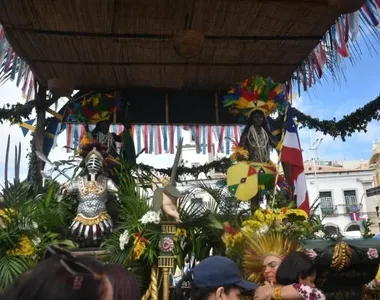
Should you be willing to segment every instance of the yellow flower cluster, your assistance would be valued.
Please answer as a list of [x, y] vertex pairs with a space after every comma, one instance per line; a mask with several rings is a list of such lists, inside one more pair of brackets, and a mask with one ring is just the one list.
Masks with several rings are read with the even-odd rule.
[[187, 231], [185, 229], [181, 228], [177, 228], [176, 231], [176, 233], [174, 235], [174, 241], [177, 241], [179, 238], [184, 237], [184, 238], [187, 237]]
[[26, 236], [21, 236], [19, 240], [19, 243], [17, 248], [16, 249], [8, 250], [7, 253], [8, 255], [19, 256], [30, 256], [34, 255], [36, 250], [33, 245], [30, 239]]
[[241, 232], [236, 233], [238, 234], [233, 234], [225, 232], [222, 237], [222, 239], [224, 243], [227, 248], [232, 248], [243, 240], [243, 236]]
[[251, 235], [255, 234], [261, 231], [262, 233], [266, 231], [271, 228], [282, 228], [281, 225], [282, 221], [287, 218], [291, 215], [295, 215], [304, 218], [304, 222], [307, 222], [308, 217], [305, 211], [298, 209], [294, 209], [283, 208], [279, 209], [267, 209], [263, 210], [258, 208], [254, 213], [251, 219], [247, 220], [242, 223], [242, 227], [239, 232], [239, 230], [232, 227], [229, 224], [225, 224], [224, 233], [222, 239], [227, 248], [232, 248], [243, 241], [244, 237], [242, 232]]
[[238, 145], [236, 145], [232, 147], [232, 151], [233, 153], [230, 157], [231, 160], [233, 161], [237, 161], [239, 158], [248, 159], [249, 154], [247, 150], [244, 148]]
[[243, 226], [242, 230], [253, 233], [265, 228], [275, 226], [291, 215], [295, 215], [298, 216], [303, 217], [306, 221], [308, 217], [305, 211], [298, 209], [294, 209], [283, 208], [275, 210], [270, 209], [262, 210], [259, 209], [255, 211], [251, 219], [243, 222]]
[[14, 215], [16, 212], [16, 211], [12, 209], [7, 209], [7, 208], [3, 210], [0, 209], [0, 219], [4, 219], [2, 220], [9, 222], [10, 220], [10, 216]]

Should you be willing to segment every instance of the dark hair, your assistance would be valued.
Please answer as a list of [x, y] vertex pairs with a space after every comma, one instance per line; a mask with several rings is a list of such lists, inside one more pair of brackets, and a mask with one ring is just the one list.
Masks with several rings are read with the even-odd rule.
[[104, 273], [107, 277], [111, 284], [113, 289], [113, 300], [141, 300], [141, 296], [138, 282], [134, 274], [122, 266], [117, 264], [103, 264], [98, 260], [91, 257], [84, 257], [81, 259], [87, 262], [85, 263], [95, 271], [100, 273]]
[[285, 258], [277, 269], [276, 278], [277, 283], [281, 285], [290, 285], [296, 283], [298, 283], [300, 278], [303, 279], [316, 273], [316, 267], [312, 259], [303, 252], [293, 251], [287, 256]]
[[43, 260], [37, 264], [34, 268], [20, 276], [12, 285], [10, 285], [1, 299], [4, 300], [22, 300], [26, 299], [31, 300], [89, 300], [102, 299], [107, 289], [106, 285], [107, 279], [102, 273], [93, 273], [87, 270], [85, 264], [82, 264], [80, 257], [74, 261], [64, 260], [58, 255]]
[[139, 288], [139, 284], [137, 280], [133, 274], [122, 266], [114, 264], [107, 265], [103, 265], [103, 269], [105, 274], [109, 279], [113, 289], [113, 300], [141, 300], [141, 297]]
[[[219, 286], [215, 287], [199, 288], [190, 282], [193, 281], [192, 280], [192, 276], [191, 271], [183, 275], [182, 279], [178, 282], [173, 292], [171, 299], [174, 300], [185, 300], [189, 299], [196, 300], [207, 300], [210, 294], [214, 293], [219, 287], [223, 287], [227, 295], [230, 291], [233, 286]], [[186, 293], [182, 288], [182, 286], [184, 282], [189, 282], [191, 283], [190, 293], [187, 298], [185, 294]]]

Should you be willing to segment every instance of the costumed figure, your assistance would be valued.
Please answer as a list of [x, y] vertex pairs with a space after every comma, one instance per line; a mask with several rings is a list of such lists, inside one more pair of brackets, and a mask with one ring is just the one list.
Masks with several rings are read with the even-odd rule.
[[325, 300], [325, 296], [317, 289], [313, 286], [311, 286], [297, 282], [283, 286], [278, 283], [276, 277], [278, 269], [283, 261], [290, 253], [294, 254], [295, 251], [303, 252], [300, 242], [287, 237], [282, 233], [271, 233], [252, 235], [245, 234], [246, 246], [243, 261], [243, 271], [247, 279], [261, 285], [256, 291], [254, 299], [260, 300], [273, 299], [296, 300], [294, 299], [317, 300]]
[[159, 212], [162, 208], [162, 210], [169, 218], [173, 218], [176, 222], [180, 222], [180, 218], [178, 210], [178, 200], [181, 196], [180, 191], [176, 187], [176, 183], [175, 183], [177, 168], [180, 160], [182, 148], [183, 139], [181, 139], [179, 144], [177, 150], [171, 173], [170, 182], [165, 186], [161, 188], [157, 188], [154, 192], [153, 199], [153, 211]]
[[235, 88], [231, 89], [225, 97], [224, 104], [234, 114], [240, 114], [247, 120], [247, 124], [240, 138], [240, 141], [235, 143], [233, 150], [232, 160], [238, 162], [227, 170], [227, 183], [229, 190], [238, 200], [247, 201], [257, 199], [258, 192], [264, 190], [270, 190], [274, 188], [275, 175], [277, 171], [275, 165], [270, 159], [271, 148], [279, 148], [279, 139], [269, 130], [269, 115], [276, 111], [280, 113], [280, 120], [287, 104], [287, 95], [285, 90], [280, 84], [273, 82], [270, 78], [266, 79], [256, 76], [237, 85]]
[[63, 186], [62, 191], [65, 194], [73, 194], [77, 195], [77, 199], [79, 204], [77, 210], [77, 215], [74, 219], [70, 227], [71, 231], [74, 236], [82, 246], [99, 246], [101, 240], [103, 236], [112, 232], [113, 228], [113, 224], [110, 216], [107, 212], [106, 205], [108, 198], [108, 194], [114, 194], [117, 198], [117, 188], [113, 181], [104, 174], [103, 169], [103, 156], [95, 147], [85, 158], [86, 175], [78, 177], [75, 181], [69, 182]]
[[[96, 125], [94, 129], [90, 132], [86, 126], [87, 130], [86, 134], [80, 142], [78, 149], [78, 154], [83, 158], [95, 147], [104, 154], [107, 153], [104, 160], [104, 164], [107, 168], [108, 176], [112, 178], [116, 184], [119, 182], [118, 173], [116, 168], [120, 165], [120, 156], [125, 161], [132, 165], [136, 164], [136, 154], [132, 135], [131, 126], [126, 115], [124, 119], [124, 131], [118, 135], [110, 131], [111, 119], [113, 117], [116, 123], [116, 113], [119, 107], [118, 101], [111, 95], [98, 93], [92, 96], [88, 99], [84, 99], [76, 110], [81, 112], [80, 114], [86, 123], [95, 123]], [[119, 153], [117, 143], [121, 143], [120, 151]], [[84, 162], [82, 162], [82, 167], [84, 166]]]

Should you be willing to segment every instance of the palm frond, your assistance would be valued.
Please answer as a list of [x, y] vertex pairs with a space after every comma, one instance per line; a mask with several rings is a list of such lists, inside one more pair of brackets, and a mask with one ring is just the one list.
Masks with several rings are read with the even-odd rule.
[[6, 255], [0, 258], [0, 294], [6, 289], [8, 285], [12, 283], [15, 279], [30, 268], [30, 261], [22, 256], [16, 256]]

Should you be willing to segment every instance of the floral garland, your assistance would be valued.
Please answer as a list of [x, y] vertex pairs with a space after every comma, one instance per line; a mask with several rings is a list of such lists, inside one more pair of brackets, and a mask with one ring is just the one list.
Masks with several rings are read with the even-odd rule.
[[354, 132], [367, 131], [366, 129], [369, 122], [373, 120], [380, 121], [380, 96], [348, 115], [344, 116], [341, 120], [337, 121], [335, 119], [329, 120], [319, 120], [318, 118], [314, 118], [301, 112], [293, 107], [293, 113], [297, 120], [302, 126], [310, 129], [314, 129], [321, 132], [326, 135], [329, 135], [335, 138], [340, 136], [344, 142], [347, 136], [351, 136]]

